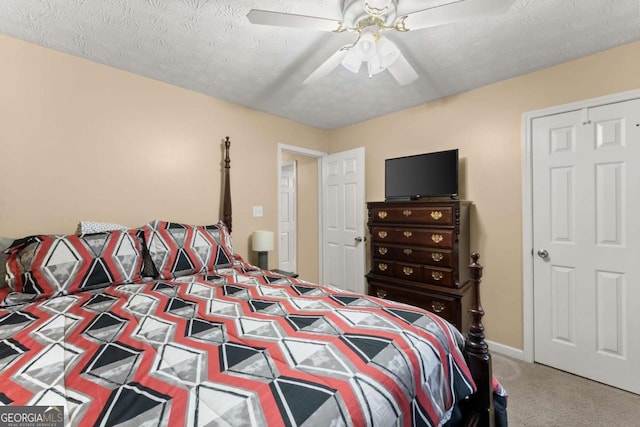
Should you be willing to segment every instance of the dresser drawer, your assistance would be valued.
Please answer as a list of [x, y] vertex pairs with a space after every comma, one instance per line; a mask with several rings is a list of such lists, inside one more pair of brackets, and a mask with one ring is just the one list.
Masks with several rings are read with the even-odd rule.
[[421, 281], [423, 277], [423, 266], [415, 264], [403, 263], [396, 263], [395, 270], [395, 277], [406, 279], [406, 280]]
[[456, 285], [454, 275], [454, 273], [452, 269], [441, 268], [426, 266], [423, 269], [423, 280], [427, 283], [443, 286], [450, 287], [455, 287]]
[[439, 249], [423, 247], [414, 247], [389, 245], [374, 243], [372, 246], [372, 256], [376, 258], [406, 262], [423, 264], [453, 268], [454, 266], [454, 258], [453, 251], [449, 249]]
[[405, 288], [401, 288], [380, 283], [372, 282], [368, 288], [368, 294], [377, 297], [407, 304], [422, 308], [438, 315], [453, 324], [456, 328], [460, 328], [458, 316], [459, 311], [457, 308], [460, 303], [455, 297], [449, 297], [428, 292], [421, 292]]
[[418, 224], [441, 225], [454, 225], [454, 208], [450, 206], [414, 207], [403, 206], [405, 207], [392, 207], [376, 208], [372, 209], [372, 221], [379, 223], [401, 223], [405, 224], [410, 223]]
[[434, 248], [452, 248], [454, 241], [454, 229], [448, 229], [398, 228], [388, 227], [371, 227], [371, 236], [373, 244], [384, 243], [393, 243], [414, 246], [422, 246]]
[[372, 259], [372, 263], [371, 267], [372, 271], [378, 274], [386, 275], [391, 277], [395, 276], [395, 272], [396, 264], [393, 262], [385, 260]]

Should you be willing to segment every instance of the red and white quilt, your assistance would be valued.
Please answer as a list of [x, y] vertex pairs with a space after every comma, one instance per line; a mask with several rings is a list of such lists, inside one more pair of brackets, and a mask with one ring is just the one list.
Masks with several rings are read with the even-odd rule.
[[8, 250], [6, 295], [0, 308], [0, 405], [62, 406], [67, 426], [143, 426], [437, 426], [446, 421], [457, 402], [474, 391], [474, 385], [459, 348], [463, 340], [457, 330], [439, 317], [417, 308], [300, 281], [256, 269], [235, 256], [225, 225], [197, 226], [155, 220], [142, 228], [77, 235], [38, 235], [16, 240]]
[[0, 308], [0, 404], [10, 405], [64, 406], [67, 425], [126, 426], [205, 426], [349, 426], [440, 425], [448, 419], [452, 406], [475, 389], [459, 347], [462, 341], [458, 331], [439, 317], [414, 307], [313, 284], [264, 271], [252, 270], [239, 261], [235, 266], [204, 274], [187, 275], [171, 280], [142, 280], [90, 290], [78, 289], [70, 293]]

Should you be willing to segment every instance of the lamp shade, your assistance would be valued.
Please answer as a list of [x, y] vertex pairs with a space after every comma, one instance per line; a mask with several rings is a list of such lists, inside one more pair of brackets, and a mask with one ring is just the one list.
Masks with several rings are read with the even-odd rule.
[[259, 230], [252, 233], [252, 247], [253, 251], [260, 252], [264, 252], [269, 251], [274, 249], [274, 232], [270, 231]]

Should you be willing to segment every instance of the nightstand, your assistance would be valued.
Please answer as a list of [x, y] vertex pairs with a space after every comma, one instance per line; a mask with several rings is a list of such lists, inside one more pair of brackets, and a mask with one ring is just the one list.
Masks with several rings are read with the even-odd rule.
[[293, 272], [286, 271], [278, 269], [273, 269], [269, 271], [293, 278], [297, 278], [299, 276], [297, 273]]

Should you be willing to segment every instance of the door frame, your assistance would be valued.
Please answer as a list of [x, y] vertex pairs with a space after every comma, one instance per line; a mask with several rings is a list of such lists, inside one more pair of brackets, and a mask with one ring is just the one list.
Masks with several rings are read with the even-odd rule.
[[640, 89], [633, 90], [574, 102], [524, 113], [522, 117], [522, 211], [523, 233], [522, 237], [523, 245], [522, 251], [523, 257], [523, 350], [522, 359], [528, 362], [534, 362], [534, 282], [533, 271], [534, 259], [533, 236], [534, 227], [533, 220], [533, 191], [532, 138], [533, 120], [542, 117], [571, 111], [584, 110], [597, 106], [616, 103], [640, 98]]
[[[277, 158], [278, 162], [277, 169], [277, 181], [279, 186], [281, 179], [281, 169], [283, 164], [282, 157], [282, 152], [287, 152], [315, 158], [318, 164], [318, 213], [319, 263], [319, 282], [322, 283], [323, 279], [322, 264], [323, 266], [322, 245], [323, 229], [322, 214], [323, 210], [322, 195], [323, 182], [322, 181], [322, 158], [328, 155], [328, 153], [281, 143], [277, 143]], [[279, 237], [281, 233], [280, 226], [280, 191], [278, 191], [277, 195], [278, 217], [277, 234]], [[299, 247], [297, 240], [298, 236], [296, 234], [296, 248]]]

